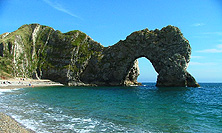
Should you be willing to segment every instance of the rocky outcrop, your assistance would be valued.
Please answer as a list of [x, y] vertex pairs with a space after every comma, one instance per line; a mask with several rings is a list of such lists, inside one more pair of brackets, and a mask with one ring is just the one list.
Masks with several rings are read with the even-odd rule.
[[83, 84], [79, 79], [80, 75], [84, 70], [88, 63], [89, 59], [93, 56], [97, 56], [103, 50], [103, 46], [98, 43], [82, 32], [77, 30], [64, 33], [47, 26], [43, 26], [38, 24], [32, 24], [28, 25], [24, 25], [14, 32], [10, 33], [6, 36], [4, 34], [0, 36], [0, 43], [3, 48], [0, 53], [4, 53], [2, 58], [12, 61], [5, 64], [4, 62], [0, 62], [3, 65], [7, 68], [9, 68], [14, 71], [7, 71], [15, 77], [28, 77], [48, 79], [59, 82], [64, 84], [68, 84], [73, 81]]
[[39, 78], [45, 78], [62, 83], [75, 86], [82, 85], [112, 85], [116, 86], [131, 85], [138, 85], [137, 78], [139, 75], [138, 61], [136, 60], [141, 57], [146, 57], [152, 64], [158, 74], [156, 86], [190, 86], [195, 87], [199, 86], [195, 80], [186, 70], [190, 60], [191, 48], [188, 41], [183, 36], [181, 32], [177, 27], [171, 26], [164, 27], [160, 30], [150, 30], [146, 29], [134, 32], [125, 39], [120, 41], [114, 45], [109, 47], [104, 47], [100, 44], [94, 41], [87, 35], [79, 31], [71, 31], [67, 33], [62, 33], [59, 31], [55, 31], [53, 28], [36, 24], [22, 26], [16, 31], [7, 35], [1, 35], [0, 43], [3, 47], [0, 51], [2, 58], [13, 58], [12, 67], [15, 72], [11, 73], [15, 76], [23, 76]]
[[[136, 80], [138, 75], [138, 69], [135, 65], [135, 60], [141, 57], [146, 57], [152, 64], [158, 74], [157, 82], [156, 86], [198, 86], [195, 80], [186, 70], [187, 67], [190, 60], [191, 50], [189, 43], [183, 36], [180, 30], [173, 26], [168, 26], [160, 30], [149, 31], [148, 29], [141, 30], [133, 33], [126, 38], [126, 40], [120, 41], [116, 44], [103, 50], [103, 54], [102, 59], [95, 61], [97, 63], [90, 63], [85, 70], [82, 75], [82, 81], [89, 83], [92, 83], [104, 85], [120, 85], [137, 84]], [[133, 76], [129, 76], [131, 72]]]

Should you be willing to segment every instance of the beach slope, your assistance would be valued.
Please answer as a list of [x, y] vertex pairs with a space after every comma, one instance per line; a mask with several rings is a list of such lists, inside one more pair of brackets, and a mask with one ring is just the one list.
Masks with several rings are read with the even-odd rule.
[[15, 79], [0, 80], [0, 89], [13, 89], [22, 88], [33, 87], [48, 86], [63, 86], [65, 85], [55, 82], [54, 82], [50, 80], [42, 80], [28, 79], [24, 79], [20, 78], [22, 79], [16, 78], [18, 79], [13, 78]]
[[7, 115], [0, 112], [0, 133], [33, 133], [35, 132], [29, 129], [24, 128], [23, 126], [14, 120], [14, 119]]

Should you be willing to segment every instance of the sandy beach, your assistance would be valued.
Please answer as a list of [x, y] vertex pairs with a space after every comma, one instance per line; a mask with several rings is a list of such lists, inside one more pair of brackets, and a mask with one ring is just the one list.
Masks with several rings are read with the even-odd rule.
[[[49, 86], [64, 86], [64, 85], [59, 83], [48, 80], [41, 80], [29, 79], [21, 78], [17, 78], [15, 79], [8, 79], [0, 80], [0, 89], [14, 89], [23, 88], [32, 87]], [[9, 116], [0, 112], [0, 133], [32, 133], [34, 132], [28, 129], [27, 129], [20, 124], [12, 118]]]

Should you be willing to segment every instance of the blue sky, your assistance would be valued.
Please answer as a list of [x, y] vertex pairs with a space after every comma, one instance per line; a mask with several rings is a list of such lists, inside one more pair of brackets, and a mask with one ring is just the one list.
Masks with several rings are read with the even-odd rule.
[[[168, 25], [173, 25], [179, 27], [184, 35], [189, 41], [192, 48], [192, 54], [191, 61], [189, 64], [188, 71], [195, 77], [198, 82], [222, 82], [222, 4], [222, 0], [0, 0], [0, 34], [7, 32], [12, 32], [24, 24], [37, 23], [50, 26], [65, 33], [71, 30], [81, 30], [103, 45], [108, 46], [112, 45], [121, 40], [134, 31], [146, 28], [153, 30], [157, 28], [160, 29]], [[156, 73], [148, 60], [143, 58], [139, 59], [139, 63], [141, 74], [139, 77], [139, 81], [156, 81]]]

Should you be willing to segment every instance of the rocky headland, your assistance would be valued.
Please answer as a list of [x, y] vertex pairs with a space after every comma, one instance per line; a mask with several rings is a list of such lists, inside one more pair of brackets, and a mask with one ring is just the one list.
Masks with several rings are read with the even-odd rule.
[[168, 26], [161, 29], [151, 30], [146, 29], [134, 32], [128, 36], [127, 36], [125, 40], [121, 40], [112, 46], [106, 47], [95, 41], [83, 32], [76, 30], [65, 33], [63, 33], [50, 27], [37, 24], [22, 25], [19, 29], [11, 33], [5, 33], [0, 36], [0, 75], [2, 78], [9, 77], [19, 77], [39, 79], [47, 79], [67, 85], [72, 86], [120, 86], [139, 85], [137, 78], [139, 75], [138, 58], [145, 57], [151, 62], [158, 75], [156, 86], [181, 86], [198, 87], [199, 85], [193, 76], [186, 71], [190, 60], [191, 48], [189, 43], [178, 28], [173, 26]]

